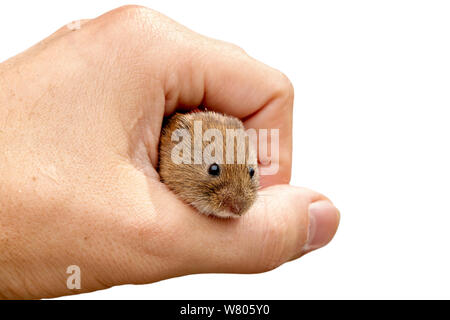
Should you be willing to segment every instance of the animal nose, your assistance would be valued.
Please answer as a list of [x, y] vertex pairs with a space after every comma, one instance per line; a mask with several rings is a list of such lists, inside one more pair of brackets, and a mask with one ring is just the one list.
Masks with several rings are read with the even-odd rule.
[[242, 210], [240, 205], [236, 203], [235, 203], [230, 206], [230, 211], [234, 213], [235, 214], [240, 215], [241, 211]]
[[242, 202], [240, 200], [236, 199], [228, 198], [225, 202], [225, 207], [231, 212], [237, 215], [239, 215], [242, 213], [244, 206]]

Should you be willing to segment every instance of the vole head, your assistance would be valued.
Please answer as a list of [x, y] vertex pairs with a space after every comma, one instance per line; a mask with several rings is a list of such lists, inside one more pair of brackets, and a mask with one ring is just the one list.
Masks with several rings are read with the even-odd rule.
[[238, 217], [245, 213], [255, 201], [259, 182], [256, 153], [245, 133], [243, 124], [239, 119], [212, 112], [196, 112], [187, 114], [177, 114], [171, 117], [162, 130], [160, 146], [159, 173], [163, 182], [182, 199], [202, 213], [222, 217]]

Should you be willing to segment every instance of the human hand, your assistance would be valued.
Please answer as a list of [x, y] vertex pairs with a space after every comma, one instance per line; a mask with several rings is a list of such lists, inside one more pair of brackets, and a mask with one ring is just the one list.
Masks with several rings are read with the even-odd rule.
[[[251, 58], [236, 46], [199, 35], [156, 12], [142, 7], [126, 6], [92, 20], [83, 20], [75, 31], [65, 27], [20, 55], [0, 64], [0, 298], [42, 298], [91, 291], [125, 283], [148, 283], [185, 274], [209, 272], [253, 273], [267, 271], [328, 243], [334, 235], [339, 222], [339, 213], [324, 196], [311, 190], [290, 186], [293, 89], [288, 79], [281, 73]], [[263, 177], [259, 200], [245, 216], [231, 220], [219, 220], [199, 214], [182, 202], [162, 184], [156, 171], [159, 136], [163, 117], [180, 110], [194, 109], [202, 103], [213, 110], [240, 117], [248, 128], [280, 128], [280, 169], [276, 175]], [[66, 285], [66, 267], [78, 264], [82, 272], [82, 290], [69, 290]]]

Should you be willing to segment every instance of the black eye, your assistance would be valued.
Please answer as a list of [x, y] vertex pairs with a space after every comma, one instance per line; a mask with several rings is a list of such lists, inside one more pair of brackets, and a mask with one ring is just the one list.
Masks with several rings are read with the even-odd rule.
[[255, 173], [255, 172], [254, 168], [250, 167], [249, 170], [249, 174], [252, 179], [253, 177]]
[[218, 165], [215, 163], [213, 164], [209, 167], [208, 172], [210, 175], [217, 176], [220, 174], [220, 169], [219, 165]]

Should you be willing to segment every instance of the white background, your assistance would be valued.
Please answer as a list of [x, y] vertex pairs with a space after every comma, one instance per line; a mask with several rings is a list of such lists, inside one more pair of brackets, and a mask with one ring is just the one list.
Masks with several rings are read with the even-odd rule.
[[[199, 33], [236, 43], [256, 58], [283, 71], [292, 81], [296, 90], [295, 98], [293, 184], [313, 188], [329, 196], [342, 212], [341, 224], [334, 240], [326, 247], [268, 273], [253, 275], [230, 275], [216, 274], [188, 276], [140, 286], [123, 286], [69, 298], [162, 299], [211, 299], [416, 298], [450, 298], [450, 200], [449, 140], [450, 92], [450, 1], [332, 1], [164, 1], [134, 1], [162, 12]], [[121, 1], [0, 1], [0, 61], [25, 49], [70, 21], [82, 18], [91, 18], [127, 2]]]

